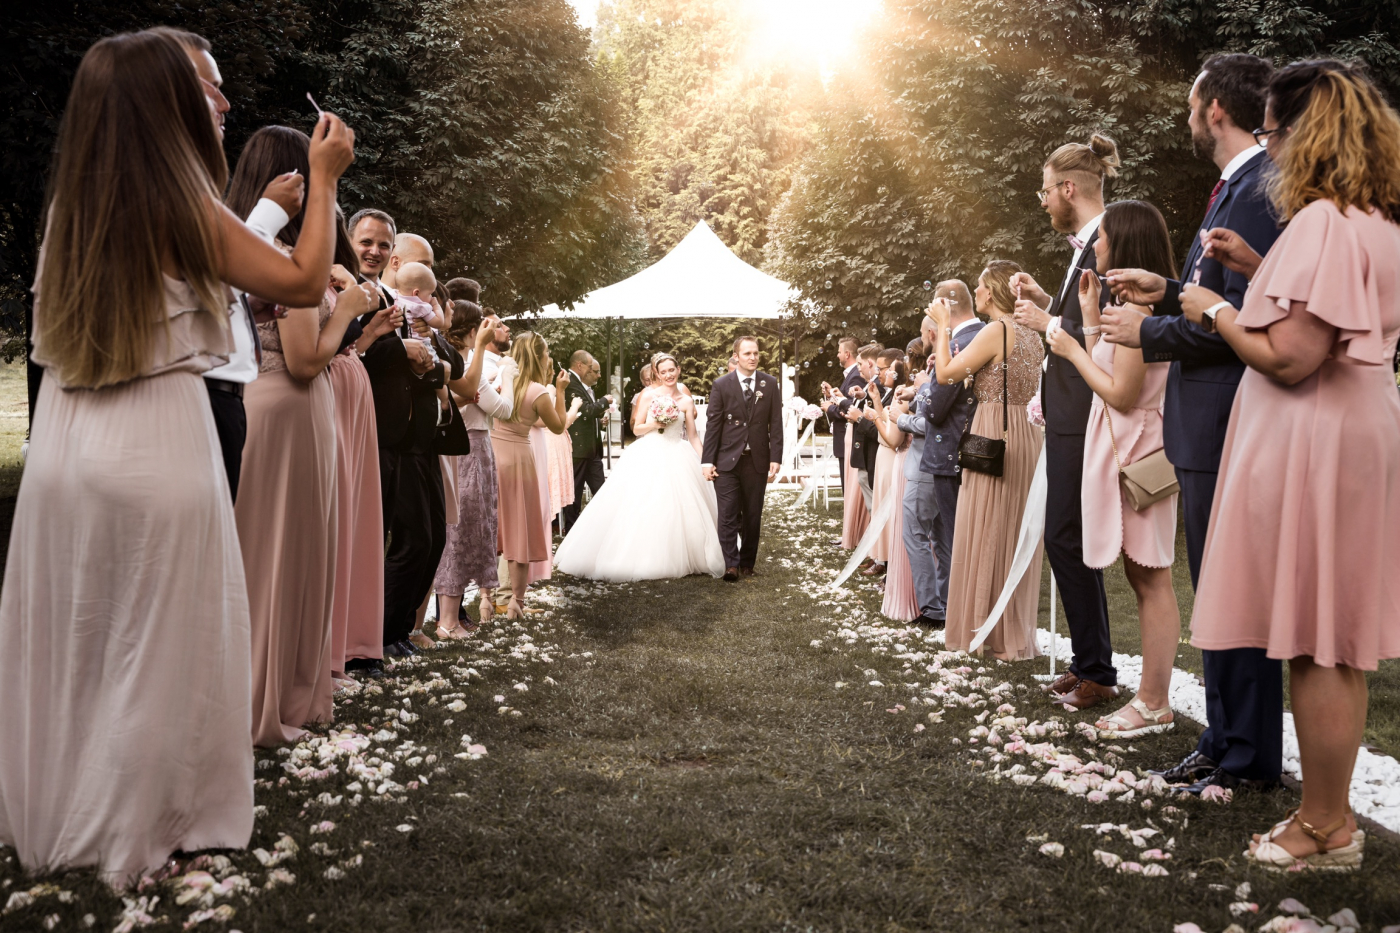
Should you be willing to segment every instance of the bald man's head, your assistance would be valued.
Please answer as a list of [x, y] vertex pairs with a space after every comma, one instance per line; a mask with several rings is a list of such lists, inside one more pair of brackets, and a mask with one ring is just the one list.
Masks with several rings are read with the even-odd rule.
[[433, 250], [429, 242], [421, 236], [410, 233], [399, 233], [395, 238], [393, 250], [382, 278], [384, 282], [392, 288], [396, 288], [398, 270], [405, 264], [411, 262], [421, 263], [431, 269], [434, 262]]
[[951, 323], [955, 324], [973, 317], [975, 309], [970, 291], [964, 282], [956, 278], [939, 282], [935, 289], [935, 298], [946, 298], [950, 303], [952, 312], [950, 316]]
[[594, 359], [588, 351], [580, 349], [575, 351], [570, 358], [570, 368], [581, 376], [587, 373], [593, 367]]

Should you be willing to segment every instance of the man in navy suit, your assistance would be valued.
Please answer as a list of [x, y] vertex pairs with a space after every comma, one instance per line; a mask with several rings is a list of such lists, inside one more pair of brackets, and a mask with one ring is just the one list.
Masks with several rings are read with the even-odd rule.
[[[960, 485], [960, 469], [957, 456], [959, 443], [976, 409], [976, 400], [970, 386], [960, 382], [949, 385], [932, 381], [928, 387], [928, 403], [925, 416], [925, 437], [920, 466], [921, 471], [932, 476], [933, 505], [937, 514], [932, 520], [933, 547], [937, 562], [936, 578], [937, 598], [934, 618], [945, 621], [952, 547]], [[950, 353], [954, 356], [967, 347], [985, 325], [975, 314], [973, 301], [967, 286], [958, 279], [938, 283], [934, 297], [949, 300]]]
[[780, 382], [775, 377], [757, 370], [760, 350], [756, 337], [744, 336], [735, 341], [734, 351], [739, 367], [714, 382], [709, 396], [702, 459], [704, 478], [715, 482], [719, 514], [718, 531], [726, 568], [723, 579], [729, 582], [754, 574], [766, 485], [774, 480], [780, 468], [784, 447]]
[[[1063, 601], [1074, 655], [1067, 673], [1048, 688], [1057, 702], [1074, 709], [1086, 709], [1120, 695], [1113, 663], [1103, 573], [1084, 565], [1081, 494], [1085, 436], [1093, 394], [1077, 369], [1062, 358], [1050, 353], [1042, 383], [1041, 398], [1046, 427], [1045, 454], [1048, 485], [1045, 524], [1045, 550]], [[1053, 152], [1043, 167], [1042, 187], [1038, 193], [1056, 231], [1065, 234], [1075, 254], [1055, 296], [1045, 291], [1027, 273], [1016, 273], [1011, 282], [1023, 299], [1016, 302], [1015, 322], [1044, 333], [1053, 325], [1084, 344], [1078, 285], [1083, 270], [1095, 268], [1094, 244], [1104, 209], [1103, 181], [1116, 175], [1118, 160], [1114, 142], [1096, 133], [1088, 144], [1066, 144]]]
[[[1217, 292], [1236, 307], [1242, 307], [1249, 280], [1205, 256], [1199, 234], [1189, 248], [1180, 281], [1172, 281], [1138, 270], [1110, 270], [1109, 283], [1122, 298], [1156, 306], [1152, 317], [1127, 309], [1108, 309], [1102, 323], [1108, 341], [1142, 349], [1146, 362], [1171, 362], [1164, 407], [1164, 448], [1180, 482], [1191, 583], [1197, 583], [1225, 435], [1236, 389], [1246, 367], [1223, 339], [1185, 320], [1178, 302], [1182, 289], [1196, 283]], [[1199, 231], [1226, 228], [1240, 235], [1259, 255], [1266, 253], [1280, 233], [1263, 187], [1268, 158], [1249, 130], [1263, 124], [1266, 90], [1272, 70], [1268, 61], [1249, 55], [1228, 53], [1207, 60], [1191, 92], [1189, 122], [1195, 154], [1213, 161], [1221, 170]], [[1280, 661], [1268, 659], [1263, 648], [1203, 651], [1208, 723], [1195, 752], [1162, 774], [1172, 783], [1189, 783], [1192, 794], [1214, 784], [1229, 788], [1275, 784], [1281, 774], [1282, 676]]]

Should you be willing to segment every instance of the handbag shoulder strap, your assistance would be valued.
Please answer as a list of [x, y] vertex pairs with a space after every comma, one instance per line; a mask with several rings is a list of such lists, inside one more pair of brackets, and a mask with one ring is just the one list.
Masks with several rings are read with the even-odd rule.
[[1008, 332], [1011, 326], [1003, 319], [1003, 356], [1002, 367], [1003, 389], [1002, 395], [1003, 409], [1003, 440], [1006, 440], [1009, 434], [1008, 396], [1009, 366]]
[[1105, 418], [1110, 436], [1110, 440], [1116, 467], [1119, 473], [1122, 474], [1123, 469], [1117, 448], [1112, 423], [1110, 412], [1110, 405], [1104, 400], [1103, 407]]

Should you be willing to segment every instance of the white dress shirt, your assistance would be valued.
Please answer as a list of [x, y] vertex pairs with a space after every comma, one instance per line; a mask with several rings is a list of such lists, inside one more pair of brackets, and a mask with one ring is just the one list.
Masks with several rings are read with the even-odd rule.
[[1226, 165], [1221, 174], [1221, 179], [1227, 181], [1248, 161], [1258, 154], [1265, 151], [1264, 147], [1257, 145], [1247, 148], [1239, 153]]
[[1089, 239], [1099, 227], [1103, 217], [1102, 212], [1088, 222], [1074, 235], [1084, 245], [1075, 249], [1072, 261], [1066, 272], [1060, 291], [1063, 295], [1066, 286], [1078, 266], [1084, 250], [1087, 246]]
[[[258, 376], [257, 355], [254, 348], [254, 328], [241, 299], [243, 293], [235, 291], [236, 298], [228, 307], [234, 345], [227, 364], [204, 372], [205, 378], [244, 384], [253, 382]], [[290, 218], [276, 202], [266, 198], [261, 198], [244, 224], [265, 242], [272, 243], [277, 233], [285, 227]]]
[[[478, 390], [478, 402], [465, 405], [460, 408], [464, 426], [469, 430], [479, 430], [490, 431], [494, 418], [509, 419], [513, 413], [513, 381], [517, 372], [514, 366], [502, 368], [500, 356], [488, 350], [485, 354]], [[474, 350], [466, 355], [466, 365], [470, 366]], [[499, 386], [495, 383], [500, 376]]]

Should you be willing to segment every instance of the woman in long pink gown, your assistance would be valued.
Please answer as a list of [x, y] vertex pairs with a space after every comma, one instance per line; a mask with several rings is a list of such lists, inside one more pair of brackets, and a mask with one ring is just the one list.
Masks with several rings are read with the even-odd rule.
[[[225, 362], [232, 347], [223, 282], [288, 303], [314, 301], [330, 269], [335, 181], [353, 157], [351, 141], [336, 118], [322, 117], [313, 144], [303, 244], [293, 262], [270, 248], [219, 203], [228, 170], [201, 86], [179, 41], [156, 32], [113, 35], [94, 44], [77, 70], [56, 148], [48, 230], [35, 288], [33, 360], [45, 369], [11, 533], [0, 603], [0, 711], [0, 844], [14, 847], [27, 873], [95, 866], [103, 879], [122, 886], [162, 866], [175, 850], [246, 847], [253, 828], [249, 612], [230, 491], [202, 373]], [[132, 236], [142, 237], [161, 263], [132, 264]], [[126, 144], [101, 146], [100, 121]], [[165, 225], [131, 224], [155, 208]], [[121, 336], [114, 326], [148, 331], [148, 340]]]
[[1365, 725], [1367, 702], [1365, 674], [1383, 659], [1400, 657], [1400, 404], [1393, 371], [1400, 321], [1400, 119], [1365, 75], [1339, 62], [1300, 62], [1274, 74], [1265, 117], [1269, 155], [1278, 170], [1270, 197], [1287, 226], [1261, 264], [1238, 236], [1214, 230], [1207, 248], [1229, 267], [1253, 276], [1239, 312], [1203, 288], [1183, 291], [1182, 310], [1192, 322], [1210, 322], [1248, 366], [1236, 395], [1225, 443], [1192, 622], [1192, 645], [1213, 650], [1253, 647], [1290, 662], [1290, 689], [1303, 775], [1302, 806], [1251, 845], [1246, 858], [1272, 870], [1321, 869], [1351, 871], [1360, 868], [1364, 846], [1348, 804], [1352, 773]]
[[[1135, 512], [1122, 492], [1119, 471], [1163, 449], [1163, 406], [1169, 363], [1145, 363], [1141, 349], [1109, 344], [1090, 331], [1085, 334], [1087, 349], [1061, 330], [1051, 342], [1052, 351], [1070, 361], [1095, 393], [1086, 430], [1081, 490], [1084, 564], [1095, 569], [1107, 568], [1123, 556], [1124, 572], [1136, 595], [1143, 650], [1142, 678], [1135, 697], [1116, 712], [1098, 720], [1097, 727], [1108, 738], [1130, 738], [1169, 731], [1175, 724], [1169, 700], [1170, 677], [1180, 638], [1180, 616], [1171, 577], [1176, 537], [1176, 493]], [[1142, 201], [1124, 200], [1107, 206], [1094, 246], [1098, 272], [1121, 268], [1141, 268], [1158, 275], [1171, 275], [1175, 265], [1166, 221], [1155, 207]], [[1098, 327], [1101, 290], [1099, 277], [1087, 271], [1078, 286], [1084, 326], [1091, 330]]]

